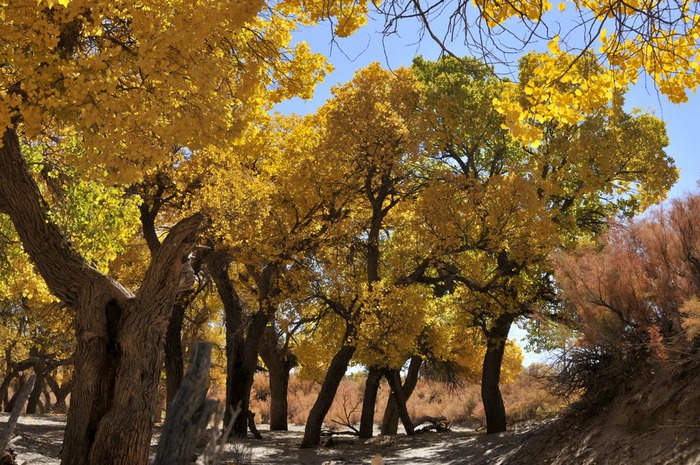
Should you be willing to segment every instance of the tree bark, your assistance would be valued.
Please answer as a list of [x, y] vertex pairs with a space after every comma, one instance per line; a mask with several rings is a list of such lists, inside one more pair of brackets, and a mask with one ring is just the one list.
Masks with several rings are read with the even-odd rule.
[[242, 413], [235, 418], [232, 433], [234, 437], [243, 438], [247, 433], [250, 395], [255, 373], [258, 365], [258, 355], [260, 343], [267, 326], [275, 314], [275, 308], [270, 300], [277, 291], [273, 284], [277, 270], [273, 264], [265, 266], [256, 279], [258, 294], [258, 309], [252, 316], [247, 326], [244, 325], [242, 304], [228, 275], [228, 269], [232, 259], [225, 251], [212, 252], [209, 262], [210, 271], [224, 306], [226, 334], [226, 349], [227, 367], [225, 424], [230, 421], [232, 412], [240, 407]]
[[64, 412], [67, 410], [66, 403], [66, 397], [70, 392], [72, 385], [72, 379], [69, 380], [62, 385], [59, 385], [55, 378], [49, 373], [46, 377], [46, 381], [49, 387], [53, 393], [56, 399], [54, 407], [55, 411]]
[[[381, 426], [381, 434], [386, 435], [396, 435], [398, 431], [399, 411], [395, 395], [391, 394], [387, 403]], [[402, 385], [402, 389], [407, 402], [415, 388], [422, 363], [422, 358], [418, 356], [413, 356], [410, 360], [406, 378]]]
[[181, 221], [173, 227], [151, 263], [136, 294], [94, 268], [77, 253], [47, 213], [48, 209], [22, 155], [16, 130], [9, 128], [4, 130], [0, 152], [0, 207], [11, 219], [25, 249], [50, 290], [68, 306], [75, 309], [77, 342], [75, 358], [75, 381], [63, 444], [62, 463], [71, 465], [96, 464], [146, 464], [148, 460], [153, 411], [156, 402], [165, 331], [177, 290], [184, 259], [192, 248], [202, 221], [200, 214]]
[[362, 438], [371, 438], [373, 435], [374, 421], [374, 417], [377, 395], [379, 385], [382, 375], [382, 370], [376, 366], [371, 366], [369, 369], [366, 381], [364, 393], [360, 424], [359, 437]]
[[311, 447], [319, 445], [321, 432], [323, 421], [331, 406], [338, 388], [344, 376], [350, 361], [355, 351], [355, 346], [343, 345], [333, 358], [331, 362], [327, 373], [318, 396], [310, 412], [306, 425], [301, 447]]
[[499, 386], [501, 367], [507, 338], [514, 316], [510, 314], [502, 314], [493, 321], [491, 328], [486, 331], [487, 341], [487, 348], [483, 363], [481, 393], [486, 417], [488, 434], [506, 431], [507, 427], [506, 413]]

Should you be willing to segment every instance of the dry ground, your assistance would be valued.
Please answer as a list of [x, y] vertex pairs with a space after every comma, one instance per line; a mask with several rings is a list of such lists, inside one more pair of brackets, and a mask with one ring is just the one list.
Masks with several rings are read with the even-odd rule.
[[[297, 426], [288, 432], [268, 432], [262, 424], [263, 440], [250, 439], [245, 443], [251, 454], [250, 464], [293, 464], [316, 465], [368, 464], [376, 454], [381, 454], [387, 464], [501, 465], [532, 433], [532, 428], [523, 428], [518, 431], [489, 436], [467, 430], [438, 433], [424, 433], [413, 436], [378, 437], [368, 440], [361, 440], [348, 436], [336, 436], [332, 446], [325, 446], [314, 449], [299, 449], [303, 430]], [[15, 432], [22, 437], [14, 445], [18, 464], [58, 464], [65, 418], [61, 416], [22, 416]], [[225, 459], [228, 463], [233, 463], [235, 445], [230, 445]], [[0, 417], [0, 429], [8, 418], [3, 413]], [[155, 434], [154, 443], [158, 440]]]

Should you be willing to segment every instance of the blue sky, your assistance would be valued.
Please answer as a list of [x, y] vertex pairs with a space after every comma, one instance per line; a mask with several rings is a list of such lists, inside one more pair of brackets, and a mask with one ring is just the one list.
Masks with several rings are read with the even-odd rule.
[[[297, 40], [304, 40], [309, 43], [314, 51], [326, 55], [335, 68], [316, 89], [313, 99], [306, 101], [295, 99], [279, 105], [277, 109], [284, 113], [294, 112], [302, 114], [313, 112], [329, 98], [332, 86], [349, 81], [356, 71], [376, 61], [390, 70], [402, 66], [409, 66], [415, 57], [421, 55], [427, 59], [437, 59], [440, 55], [440, 47], [427, 37], [421, 40], [418, 25], [407, 20], [400, 24], [398, 34], [386, 37], [382, 33], [383, 23], [375, 18], [352, 36], [332, 43], [330, 29], [328, 25], [303, 30], [296, 34]], [[668, 194], [670, 198], [681, 196], [688, 191], [697, 190], [697, 183], [700, 178], [700, 140], [695, 140], [695, 136], [700, 136], [700, 95], [690, 94], [689, 102], [679, 105], [670, 103], [664, 96], [658, 93], [650, 80], [642, 78], [638, 84], [629, 91], [626, 97], [627, 109], [638, 108], [651, 112], [666, 122], [670, 143], [666, 153], [673, 157], [680, 172], [680, 179]], [[525, 365], [545, 360], [549, 355], [525, 353]], [[449, 48], [456, 56], [467, 56], [471, 54], [463, 47], [453, 43]], [[525, 332], [515, 327], [511, 332], [511, 337], [522, 339]]]
[[[336, 43], [331, 43], [330, 27], [326, 24], [300, 31], [296, 35], [297, 40], [304, 40], [310, 44], [313, 50], [327, 56], [335, 69], [316, 89], [313, 99], [306, 101], [294, 99], [277, 106], [281, 112], [311, 113], [329, 98], [331, 86], [349, 81], [356, 71], [375, 61], [390, 69], [409, 65], [416, 56], [421, 55], [427, 59], [438, 59], [441, 50], [429, 37], [419, 41], [419, 29], [417, 23], [407, 20], [399, 24], [399, 33], [388, 37], [382, 34], [383, 22], [374, 17], [369, 23], [349, 38], [337, 39]], [[679, 105], [670, 103], [664, 96], [659, 94], [650, 80], [642, 78], [638, 84], [628, 92], [626, 102], [628, 109], [637, 108], [652, 112], [667, 123], [667, 128], [671, 143], [667, 151], [675, 160], [680, 172], [680, 180], [670, 193], [670, 197], [679, 196], [690, 190], [694, 190], [700, 177], [700, 141], [695, 141], [696, 131], [700, 134], [700, 95], [691, 93], [689, 102]], [[452, 44], [449, 49], [458, 56], [470, 55], [460, 44]]]

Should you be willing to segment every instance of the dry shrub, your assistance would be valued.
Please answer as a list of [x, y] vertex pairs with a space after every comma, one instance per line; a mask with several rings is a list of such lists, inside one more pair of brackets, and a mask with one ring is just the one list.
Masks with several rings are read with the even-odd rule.
[[513, 423], [536, 420], [541, 420], [558, 415], [569, 403], [567, 399], [554, 393], [551, 387], [552, 368], [541, 364], [534, 364], [529, 367], [514, 381], [503, 386], [502, 393], [508, 414], [509, 422]]
[[696, 297], [700, 295], [700, 195], [696, 194], [672, 202], [669, 206], [656, 209], [643, 219], [613, 226], [600, 245], [567, 255], [556, 256], [557, 270], [555, 275], [562, 288], [564, 300], [575, 310], [578, 330], [581, 335], [576, 344], [561, 360], [560, 387], [563, 393], [586, 392], [588, 401], [594, 405], [613, 397], [635, 378], [654, 371], [654, 366], [682, 362], [688, 351], [689, 344], [695, 336]]
[[[420, 379], [407, 404], [408, 411], [412, 418], [424, 416], [444, 416], [454, 424], [471, 427], [476, 427], [485, 424], [485, 417], [480, 398], [480, 385], [470, 384], [457, 388], [451, 388], [440, 382]], [[527, 369], [512, 382], [502, 384], [502, 392], [507, 411], [511, 422], [538, 420], [555, 415], [564, 407], [565, 402], [547, 390], [544, 366], [534, 366]], [[364, 387], [366, 378], [362, 374], [344, 378], [341, 383], [332, 406], [325, 420], [325, 426], [332, 430], [346, 429], [359, 424]], [[289, 418], [291, 424], [304, 425], [319, 392], [320, 384], [314, 381], [300, 380], [293, 374], [290, 379], [288, 398]], [[269, 398], [268, 379], [265, 373], [256, 374], [251, 397], [251, 410], [256, 413], [256, 419], [264, 423], [269, 420]], [[389, 388], [383, 379], [378, 394], [375, 412], [375, 422], [380, 424], [389, 396]]]

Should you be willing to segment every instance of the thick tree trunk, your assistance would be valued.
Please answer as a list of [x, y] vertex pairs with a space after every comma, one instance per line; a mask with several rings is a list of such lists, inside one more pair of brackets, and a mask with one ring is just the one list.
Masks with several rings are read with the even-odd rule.
[[134, 294], [90, 265], [71, 247], [70, 243], [48, 215], [48, 210], [20, 150], [19, 140], [15, 129], [5, 129], [0, 150], [0, 210], [9, 215], [24, 247], [50, 290], [68, 306], [76, 310], [77, 347], [75, 357], [75, 381], [63, 444], [62, 463], [73, 465], [146, 464], [148, 460], [153, 410], [156, 402], [165, 333], [177, 290], [184, 259], [192, 248], [202, 220], [200, 214], [183, 220], [173, 227], [148, 268], [138, 292]]
[[374, 422], [374, 416], [378, 389], [382, 374], [382, 369], [376, 366], [371, 366], [369, 369], [366, 381], [364, 393], [361, 417], [359, 435], [360, 438], [370, 438], [373, 436]]
[[273, 327], [269, 326], [265, 329], [263, 338], [260, 345], [260, 355], [268, 369], [269, 374], [270, 394], [270, 431], [286, 431], [288, 428], [288, 395], [289, 375], [290, 371], [297, 363], [297, 359], [291, 352], [286, 341], [281, 341]]
[[499, 386], [501, 368], [507, 337], [514, 318], [511, 314], [503, 314], [494, 320], [491, 327], [487, 332], [487, 349], [483, 363], [481, 394], [487, 421], [487, 433], [496, 433], [506, 431], [507, 426], [505, 409]]
[[[395, 395], [391, 394], [387, 403], [381, 426], [381, 434], [386, 435], [396, 435], [398, 431], [399, 411]], [[407, 402], [414, 390], [418, 380], [419, 371], [422, 364], [422, 358], [418, 356], [413, 356], [410, 361], [406, 377], [403, 384], [402, 389]]]
[[385, 374], [390, 387], [392, 395], [396, 398], [396, 403], [401, 421], [404, 426], [407, 435], [412, 435], [414, 431], [413, 423], [406, 406], [406, 397], [403, 392], [401, 384], [400, 374], [398, 370], [391, 370]]
[[311, 410], [307, 421], [301, 447], [311, 447], [319, 445], [323, 421], [331, 406], [338, 388], [344, 376], [350, 361], [355, 351], [355, 347], [343, 345], [333, 358], [330, 365], [318, 396]]

